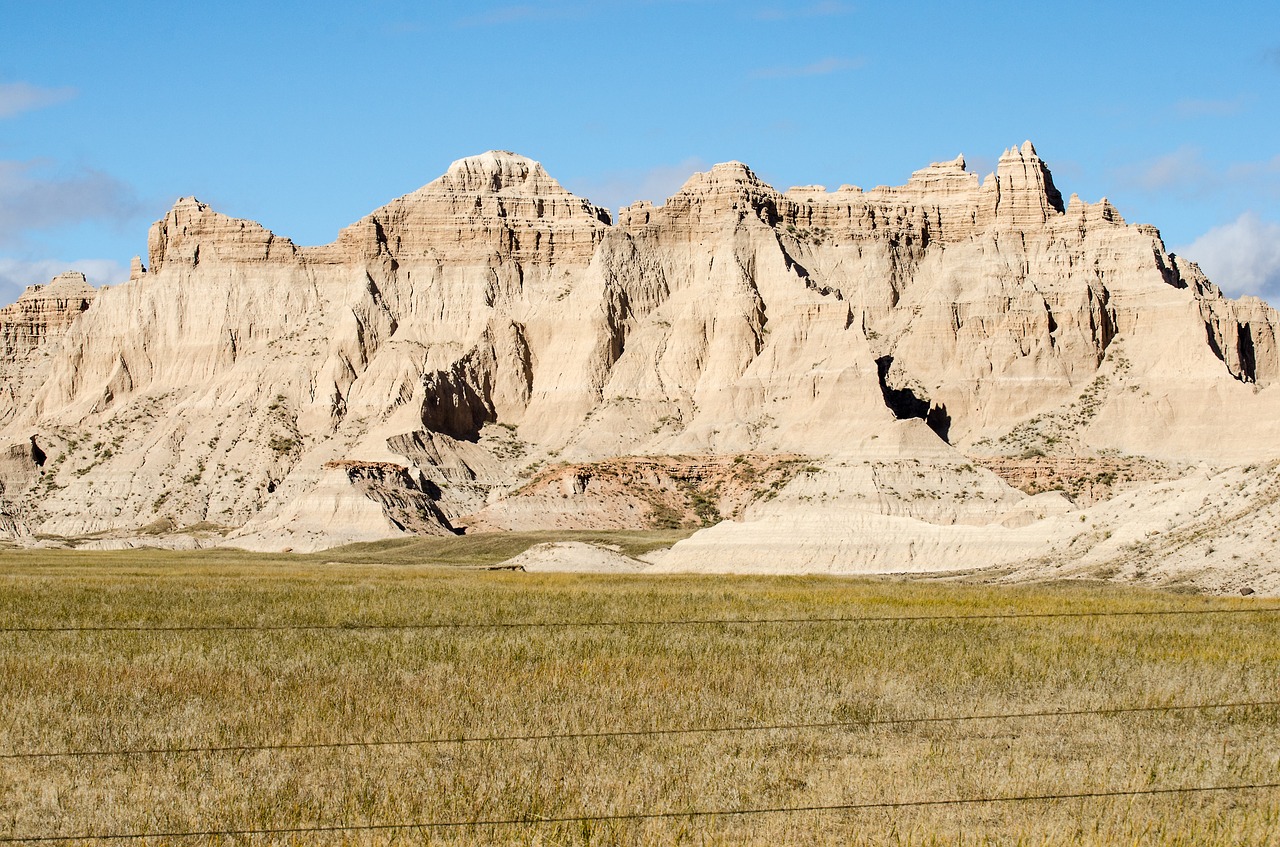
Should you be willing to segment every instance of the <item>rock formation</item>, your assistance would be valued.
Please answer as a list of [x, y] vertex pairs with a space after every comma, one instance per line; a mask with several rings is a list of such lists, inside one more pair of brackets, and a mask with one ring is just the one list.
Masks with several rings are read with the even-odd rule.
[[[72, 274], [31, 290], [0, 314], [5, 393], [0, 400], [0, 445], [8, 525], [73, 544], [123, 538], [166, 520], [174, 544], [192, 527], [219, 527], [218, 543], [262, 549], [315, 549], [347, 541], [482, 528], [702, 521], [716, 524], [675, 547], [660, 567], [862, 571], [948, 568], [1049, 556], [1070, 517], [1183, 480], [1196, 463], [1240, 467], [1280, 459], [1280, 315], [1259, 299], [1227, 300], [1193, 263], [1168, 253], [1154, 227], [1128, 224], [1108, 202], [1065, 201], [1031, 143], [1006, 151], [985, 179], [966, 171], [963, 157], [920, 169], [901, 187], [775, 190], [734, 161], [695, 175], [662, 206], [639, 202], [611, 215], [565, 190], [534, 161], [501, 151], [456, 161], [441, 178], [364, 216], [328, 245], [307, 248], [185, 197], [149, 232], [147, 262], [136, 261], [130, 281], [96, 293]], [[1118, 486], [1098, 479], [1055, 494], [1038, 493], [1011, 463], [1042, 457], [1058, 471], [1029, 471], [1042, 482], [1130, 467], [1161, 469]], [[793, 473], [764, 471], [791, 460]], [[1016, 491], [987, 468], [1021, 483]]]
[[77, 317], [90, 307], [98, 291], [88, 284], [83, 274], [74, 271], [62, 274], [47, 284], [29, 286], [15, 303], [0, 309], [0, 424], [17, 414], [20, 399], [25, 399], [32, 389], [22, 383], [39, 379], [41, 368], [32, 366], [32, 360], [41, 347], [58, 341]]

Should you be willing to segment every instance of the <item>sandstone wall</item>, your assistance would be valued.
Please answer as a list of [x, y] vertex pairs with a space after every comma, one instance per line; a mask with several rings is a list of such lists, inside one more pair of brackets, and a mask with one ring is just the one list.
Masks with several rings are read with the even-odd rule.
[[[1006, 151], [985, 179], [966, 171], [963, 157], [925, 167], [899, 187], [775, 190], [738, 162], [695, 175], [661, 207], [640, 202], [617, 217], [566, 191], [534, 161], [500, 151], [458, 161], [441, 178], [362, 217], [329, 245], [308, 248], [186, 197], [150, 229], [148, 262], [124, 284], [96, 292], [71, 275], [34, 290], [0, 313], [0, 440], [36, 444], [49, 458], [20, 511], [28, 525], [61, 537], [123, 532], [164, 519], [176, 526], [212, 525], [259, 546], [324, 546], [329, 538], [444, 531], [524, 484], [548, 461], [599, 462], [622, 456], [796, 454], [826, 465], [843, 460], [965, 464], [963, 455], [1089, 457], [1108, 452], [1171, 461], [1243, 462], [1271, 458], [1280, 448], [1276, 311], [1258, 299], [1228, 300], [1193, 264], [1168, 253], [1154, 227], [1127, 224], [1110, 203], [1063, 199], [1047, 167], [1030, 143]], [[850, 477], [858, 509], [925, 520], [974, 520], [987, 505], [921, 509], [889, 487]], [[405, 476], [337, 473], [334, 461], [403, 467]], [[988, 476], [975, 503], [1020, 496]], [[281, 541], [303, 522], [306, 536]]]

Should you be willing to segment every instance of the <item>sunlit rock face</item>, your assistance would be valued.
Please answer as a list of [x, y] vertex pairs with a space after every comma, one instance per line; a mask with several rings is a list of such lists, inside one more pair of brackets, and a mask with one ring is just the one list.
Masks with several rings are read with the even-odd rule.
[[[775, 190], [737, 161], [694, 175], [662, 206], [639, 202], [611, 215], [567, 191], [536, 162], [505, 151], [461, 159], [437, 180], [364, 216], [327, 245], [308, 248], [186, 197], [150, 229], [147, 255], [124, 284], [96, 291], [73, 273], [32, 289], [0, 313], [0, 446], [42, 458], [16, 460], [1, 512], [31, 533], [72, 538], [128, 536], [146, 527], [203, 528], [179, 534], [197, 542], [299, 550], [402, 534], [451, 533], [482, 510], [486, 526], [529, 525], [539, 510], [519, 501], [520, 489], [548, 462], [596, 463], [628, 456], [801, 456], [829, 477], [817, 490], [805, 473], [746, 508], [746, 482], [735, 482], [734, 513], [744, 520], [783, 520], [822, 499], [826, 517], [849, 526], [839, 557], [907, 520], [939, 528], [999, 526], [1027, 498], [970, 460], [1035, 452], [1073, 457], [1126, 454], [1167, 462], [1259, 463], [1279, 453], [1277, 312], [1259, 299], [1227, 300], [1194, 264], [1167, 252], [1154, 227], [1128, 224], [1108, 202], [1064, 198], [1030, 142], [1004, 152], [993, 175], [970, 174], [962, 157], [924, 167], [899, 187]], [[971, 529], [919, 548], [969, 551], [983, 532]], [[557, 509], [557, 514], [607, 514], [611, 526], [626, 525], [625, 508]], [[928, 466], [930, 496], [915, 496], [909, 463]], [[868, 561], [887, 561], [902, 551], [881, 545]], [[962, 467], [975, 476], [962, 486], [950, 470]], [[1049, 541], [1005, 545], [1019, 553]]]

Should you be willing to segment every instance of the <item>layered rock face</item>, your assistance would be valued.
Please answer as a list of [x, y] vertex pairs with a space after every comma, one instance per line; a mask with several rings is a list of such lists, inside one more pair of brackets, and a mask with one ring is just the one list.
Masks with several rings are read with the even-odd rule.
[[47, 284], [29, 286], [15, 303], [0, 309], [0, 424], [17, 414], [19, 402], [29, 396], [31, 389], [24, 384], [38, 381], [43, 370], [31, 363], [42, 346], [56, 343], [80, 314], [89, 308], [98, 291], [88, 284], [83, 274], [74, 271], [62, 274]]
[[[364, 216], [328, 245], [307, 248], [185, 197], [149, 232], [149, 257], [125, 284], [76, 298], [63, 278], [13, 305], [2, 363], [9, 388], [0, 410], [6, 444], [34, 444], [48, 457], [19, 510], [26, 525], [59, 537], [121, 534], [156, 521], [222, 527], [228, 544], [301, 549], [410, 532], [449, 532], [483, 509], [481, 526], [527, 526], [539, 512], [524, 485], [560, 461], [582, 468], [628, 456], [685, 456], [721, 465], [737, 456], [800, 456], [829, 476], [820, 493], [804, 473], [747, 508], [740, 491], [719, 536], [752, 522], [759, 528], [824, 499], [822, 515], [879, 515], [850, 539], [881, 531], [884, 517], [946, 528], [1000, 525], [1025, 497], [966, 457], [1143, 455], [1167, 463], [1262, 461], [1279, 453], [1277, 312], [1257, 299], [1226, 300], [1193, 264], [1168, 253], [1154, 227], [1128, 225], [1108, 202], [1065, 201], [1030, 142], [1001, 155], [996, 172], [979, 180], [960, 158], [923, 168], [900, 187], [774, 190], [739, 162], [696, 174], [662, 206], [640, 202], [611, 215], [566, 191], [534, 161], [499, 151], [457, 161], [441, 178]], [[971, 469], [972, 481], [911, 487], [918, 466]], [[617, 508], [553, 509], [578, 521], [621, 520]]]
[[27, 288], [15, 303], [0, 310], [0, 362], [11, 364], [27, 358], [44, 343], [57, 340], [76, 318], [90, 306], [98, 291], [88, 284], [83, 274], [74, 271], [61, 274], [46, 285], [34, 285]]

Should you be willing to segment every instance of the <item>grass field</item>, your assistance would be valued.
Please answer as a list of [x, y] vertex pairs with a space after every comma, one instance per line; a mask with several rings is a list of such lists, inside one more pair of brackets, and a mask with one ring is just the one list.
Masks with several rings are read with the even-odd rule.
[[[607, 816], [1280, 783], [1280, 710], [1277, 706], [893, 724], [894, 719], [1280, 700], [1280, 614], [1238, 614], [582, 627], [366, 628], [373, 624], [653, 621], [1248, 609], [1277, 604], [1080, 585], [1017, 588], [906, 581], [775, 577], [602, 577], [491, 572], [409, 564], [413, 551], [367, 547], [324, 558], [147, 552], [82, 554], [45, 552], [0, 554], [0, 687], [0, 843], [21, 836], [285, 829], [520, 819], [522, 824], [159, 838], [109, 843], [182, 844], [1013, 844], [1236, 845], [1280, 842], [1280, 789], [893, 808], [608, 820]], [[14, 753], [435, 739], [834, 722], [840, 726], [697, 733], [71, 757], [12, 757]], [[16, 632], [14, 627], [331, 626], [315, 629]], [[464, 563], [481, 564], [497, 552], [478, 550]]]

